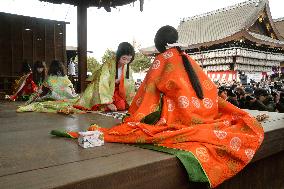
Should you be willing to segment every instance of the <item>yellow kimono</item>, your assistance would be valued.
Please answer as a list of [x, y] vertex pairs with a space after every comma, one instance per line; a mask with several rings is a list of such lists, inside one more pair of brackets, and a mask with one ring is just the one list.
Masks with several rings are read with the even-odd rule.
[[[99, 70], [95, 71], [93, 79], [91, 83], [89, 84], [79, 100], [75, 103], [74, 107], [81, 109], [85, 109], [90, 110], [96, 105], [100, 105], [100, 108], [104, 108], [104, 105], [110, 104], [113, 102], [113, 98], [115, 89], [115, 84], [116, 66], [115, 57], [111, 57], [107, 62], [103, 64]], [[135, 83], [132, 76], [132, 72], [130, 68], [129, 80], [125, 77], [120, 78], [123, 83], [124, 87], [125, 99], [129, 105], [132, 101], [132, 100], [135, 95]], [[126, 74], [126, 69], [123, 69], [123, 76], [127, 75]]]

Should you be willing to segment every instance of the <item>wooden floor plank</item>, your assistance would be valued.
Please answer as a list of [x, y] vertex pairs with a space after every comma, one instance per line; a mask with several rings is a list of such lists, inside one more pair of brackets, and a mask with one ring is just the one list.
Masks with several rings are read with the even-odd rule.
[[[188, 182], [186, 173], [183, 167], [178, 160], [174, 156], [154, 151], [144, 149], [124, 144], [107, 143], [101, 147], [84, 149], [79, 146], [76, 140], [64, 138], [55, 137], [49, 134], [52, 129], [73, 130], [81, 131], [86, 129], [90, 124], [95, 123], [103, 127], [109, 128], [121, 121], [119, 120], [92, 113], [68, 116], [56, 114], [40, 113], [15, 113], [18, 102], [0, 102], [0, 188], [26, 188], [30, 189], [37, 188], [72, 188], [83, 189], [94, 188], [161, 188], [165, 189], [169, 188], [188, 188]], [[253, 160], [253, 164], [244, 169], [244, 174], [246, 170], [259, 170], [250, 168], [267, 157], [271, 158], [274, 154], [284, 153], [284, 114], [280, 114], [273, 112], [262, 112], [269, 114], [269, 119], [262, 123], [265, 131], [265, 137], [262, 145]], [[231, 181], [225, 183], [223, 188], [229, 188]], [[248, 110], [254, 116], [261, 112]], [[233, 177], [232, 182], [239, 183]], [[266, 164], [270, 161], [265, 159]], [[267, 170], [264, 166], [262, 170]], [[280, 162], [279, 157], [277, 162]]]

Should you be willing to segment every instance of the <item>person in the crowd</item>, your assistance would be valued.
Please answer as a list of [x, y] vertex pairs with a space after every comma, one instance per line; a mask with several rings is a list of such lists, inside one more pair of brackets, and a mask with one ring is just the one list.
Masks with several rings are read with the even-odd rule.
[[31, 94], [32, 94], [37, 91], [37, 86], [33, 80], [33, 73], [31, 68], [28, 62], [26, 61], [24, 61], [22, 65], [22, 67], [21, 71], [22, 75], [19, 80], [16, 80], [15, 83], [15, 88], [13, 94], [13, 95], [8, 96], [9, 99], [13, 101], [17, 100], [18, 99], [24, 100], [28, 100]]
[[47, 79], [43, 83], [41, 89], [32, 95], [29, 100], [24, 106], [20, 106], [17, 110], [17, 112], [33, 111], [40, 112], [56, 112], [60, 109], [70, 105], [74, 101], [78, 100], [78, 95], [75, 91], [71, 82], [66, 74], [65, 68], [63, 64], [57, 60], [53, 60], [49, 66]]
[[237, 107], [240, 107], [237, 97], [237, 96], [234, 92], [233, 90], [228, 90], [228, 93], [227, 91], [228, 98], [226, 100]]
[[127, 110], [135, 94], [135, 83], [132, 76], [132, 72], [130, 66], [131, 63], [134, 59], [135, 55], [135, 51], [133, 47], [130, 43], [126, 42], [120, 43], [116, 52], [115, 56], [109, 57], [101, 67], [101, 68], [94, 73], [93, 80], [87, 87], [78, 102], [73, 106], [82, 110], [90, 110], [94, 111], [98, 110], [107, 111], [120, 111]]
[[[99, 128], [104, 132], [105, 142], [114, 142], [144, 144], [142, 147], [174, 154], [180, 159], [188, 173], [189, 180], [200, 184], [198, 188], [210, 186], [215, 187], [227, 179], [235, 175], [249, 163], [262, 142], [264, 136], [263, 129], [260, 124], [253, 116], [229, 103], [218, 96], [217, 89], [215, 85], [203, 71], [195, 60], [182, 51], [176, 42], [178, 41], [178, 33], [176, 29], [171, 26], [163, 26], [157, 31], [154, 42], [157, 49], [160, 53], [156, 57], [143, 82], [137, 92], [129, 108], [129, 116], [124, 119], [123, 123], [108, 129]], [[89, 127], [89, 131], [98, 129], [97, 125]], [[76, 138], [79, 134], [67, 132], [71, 136]], [[52, 134], [58, 135], [58, 132], [52, 132]], [[169, 45], [173, 47], [167, 49]]]
[[241, 72], [239, 78], [242, 85], [247, 85], [247, 75], [243, 72]]
[[33, 68], [33, 79], [35, 83], [36, 83], [38, 87], [40, 87], [47, 77], [47, 70], [45, 62], [41, 61], [36, 61]]
[[237, 98], [239, 106], [238, 107], [242, 109], [246, 108], [246, 107], [245, 103], [246, 105], [245, 90], [243, 89], [244, 88], [239, 86], [235, 88], [235, 91], [234, 89], [236, 96], [237, 94]]
[[279, 113], [284, 113], [284, 92], [281, 92], [279, 95], [279, 96], [276, 102], [276, 107]]
[[268, 92], [268, 91], [264, 89], [259, 88], [254, 91], [254, 94], [257, 100], [255, 102], [251, 107], [250, 105], [250, 109], [254, 109], [262, 111], [270, 111], [272, 112], [276, 110], [276, 105], [273, 101], [272, 97]]
[[75, 61], [75, 57], [73, 57], [69, 63], [68, 66], [68, 75], [71, 76], [75, 76], [76, 74], [76, 68]]
[[222, 86], [218, 88], [218, 96], [224, 99], [225, 100], [227, 100], [228, 96], [227, 94], [227, 90], [225, 86]]

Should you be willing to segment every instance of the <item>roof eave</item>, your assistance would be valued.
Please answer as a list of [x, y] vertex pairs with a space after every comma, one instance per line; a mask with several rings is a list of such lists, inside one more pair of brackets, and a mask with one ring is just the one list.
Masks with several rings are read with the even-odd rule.
[[268, 3], [266, 3], [266, 10], [270, 23], [272, 28], [275, 33], [277, 38], [280, 39], [284, 40], [284, 39], [279, 32], [276, 27], [274, 23], [271, 15], [270, 8]]
[[234, 40], [241, 39], [239, 38], [243, 37], [243, 33], [246, 31], [242, 30], [230, 36], [220, 39], [213, 41], [206, 42], [194, 44], [190, 44], [188, 47], [188, 49], [200, 48], [201, 47], [211, 46], [217, 44], [219, 44], [227, 42]]
[[262, 44], [267, 45], [271, 47], [277, 47], [284, 48], [284, 44], [273, 43], [273, 42], [268, 41], [259, 39], [253, 36], [247, 32], [245, 32], [244, 35], [245, 38], [251, 41], [255, 42], [259, 44]]

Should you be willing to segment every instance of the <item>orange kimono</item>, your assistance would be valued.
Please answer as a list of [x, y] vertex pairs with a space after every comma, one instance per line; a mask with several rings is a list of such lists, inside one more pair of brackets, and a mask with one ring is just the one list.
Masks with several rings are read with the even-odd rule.
[[[253, 157], [263, 140], [264, 134], [262, 126], [254, 117], [217, 96], [217, 89], [215, 85], [207, 76], [195, 61], [187, 55], [200, 81], [204, 95], [204, 99], [200, 100], [196, 95], [192, 87], [187, 74], [184, 68], [181, 56], [176, 48], [172, 48], [157, 56], [144, 81], [140, 87], [129, 109], [130, 116], [124, 119], [123, 123], [110, 129], [103, 129], [105, 136], [105, 141], [109, 142], [132, 143], [146, 143], [161, 147], [159, 151], [165, 151], [177, 155], [186, 167], [188, 173], [191, 180], [198, 182], [209, 182], [211, 187], [215, 187], [227, 179], [235, 175], [248, 164]], [[188, 155], [197, 160], [207, 180], [201, 177], [196, 178], [190, 165], [186, 165], [185, 158], [180, 157], [182, 153]], [[158, 109], [162, 95], [162, 106], [160, 118], [154, 125], [145, 124], [141, 122], [144, 117], [154, 112]], [[92, 130], [91, 126], [88, 130]]]
[[[207, 76], [195, 61], [186, 55], [190, 61], [200, 81], [204, 96], [203, 100], [198, 98], [193, 88], [183, 65], [182, 57], [176, 48], [172, 48], [157, 56], [152, 65], [131, 104], [129, 110], [130, 116], [124, 119], [123, 123], [110, 129], [100, 128], [104, 133], [106, 142], [134, 143], [146, 148], [166, 152], [176, 155], [181, 161], [187, 171], [190, 181], [197, 182], [208, 182], [211, 187], [216, 187], [227, 179], [235, 175], [249, 163], [262, 142], [264, 137], [263, 129], [259, 122], [249, 114], [217, 96], [217, 89], [215, 85]], [[154, 115], [161, 106], [161, 112], [158, 120], [151, 124], [145, 124], [145, 116]], [[54, 135], [74, 138], [78, 137], [78, 133], [71, 132], [61, 133], [57, 131], [52, 131]], [[97, 125], [93, 125], [87, 130], [94, 130], [98, 129]]]

